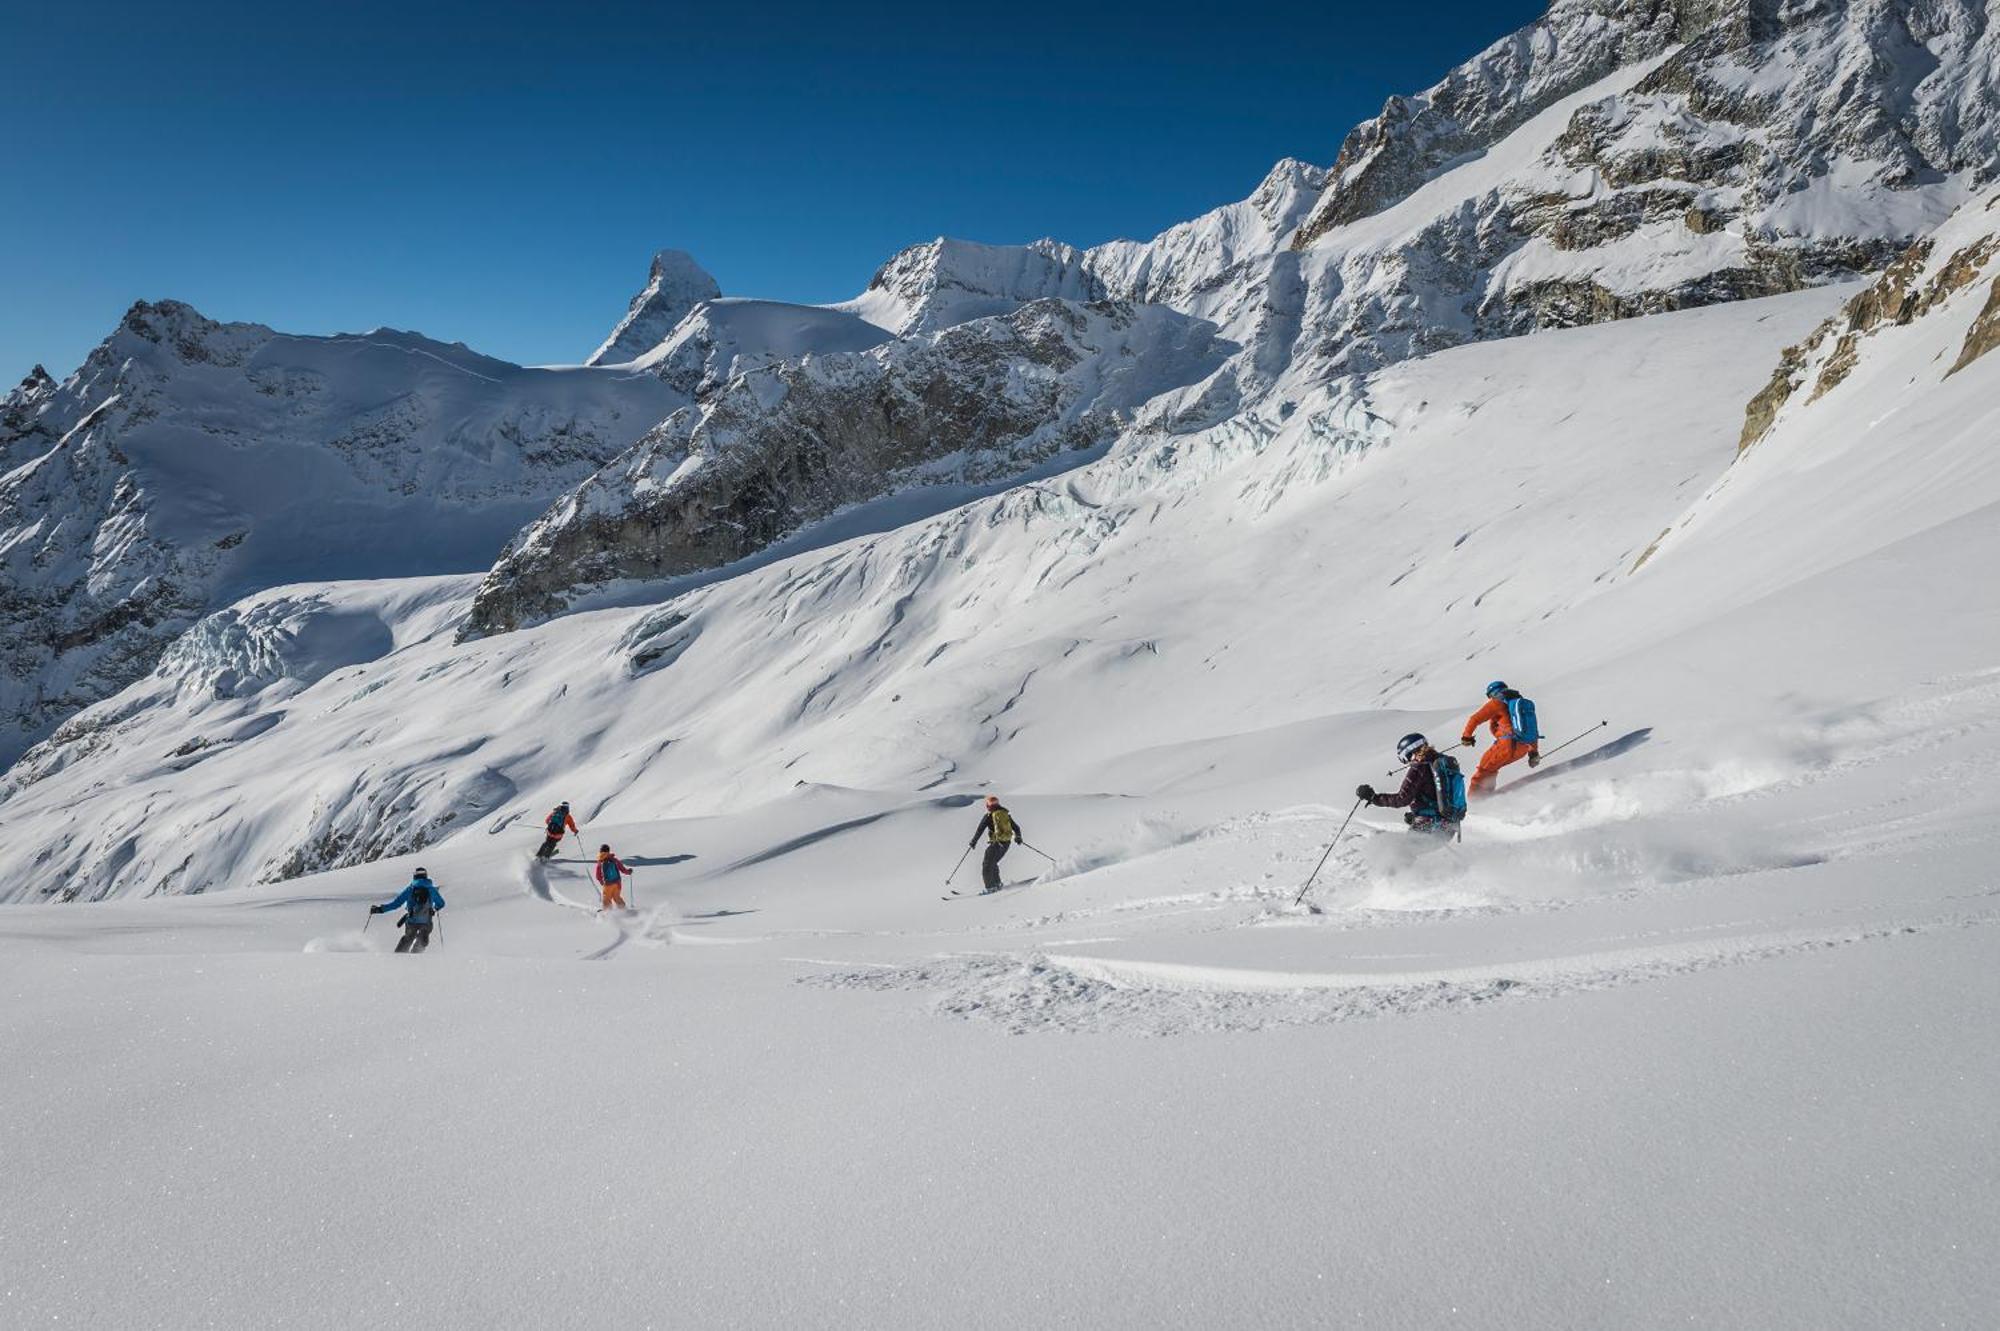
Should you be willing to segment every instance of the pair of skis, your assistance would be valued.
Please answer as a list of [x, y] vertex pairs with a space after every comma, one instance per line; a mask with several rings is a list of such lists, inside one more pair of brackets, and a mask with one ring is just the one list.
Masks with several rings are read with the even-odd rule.
[[943, 895], [940, 899], [945, 901], [964, 900], [996, 895], [1013, 890], [1033, 885], [1041, 880], [1036, 878], [1010, 883], [1006, 883], [995, 889], [954, 889]]

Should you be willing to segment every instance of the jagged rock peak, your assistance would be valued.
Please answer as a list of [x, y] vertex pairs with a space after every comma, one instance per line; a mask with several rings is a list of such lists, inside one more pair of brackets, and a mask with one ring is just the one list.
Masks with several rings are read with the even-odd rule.
[[14, 441], [32, 433], [47, 439], [51, 432], [46, 426], [38, 423], [39, 414], [56, 398], [60, 386], [41, 364], [37, 364], [19, 385], [0, 399], [0, 466], [8, 465], [7, 448]]
[[635, 359], [657, 347], [695, 306], [721, 296], [719, 284], [688, 253], [675, 249], [662, 249], [652, 258], [647, 286], [633, 298], [623, 319], [586, 363], [592, 365], [624, 363]]
[[120, 348], [121, 341], [134, 338], [159, 346], [185, 364], [237, 365], [256, 348], [275, 334], [268, 327], [247, 323], [225, 323], [208, 318], [188, 304], [176, 300], [140, 301], [129, 307], [113, 334], [87, 359], [83, 370], [87, 377], [104, 372], [124, 360], [131, 347]]

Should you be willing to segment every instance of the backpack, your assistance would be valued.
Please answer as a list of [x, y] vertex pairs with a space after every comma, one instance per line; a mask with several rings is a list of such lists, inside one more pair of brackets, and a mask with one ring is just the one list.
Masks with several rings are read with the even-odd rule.
[[1467, 811], [1467, 783], [1457, 759], [1447, 754], [1439, 754], [1430, 762], [1436, 787], [1438, 803], [1435, 815], [1439, 820], [1449, 823], [1458, 823], [1465, 818]]
[[428, 924], [433, 914], [432, 893], [428, 883], [412, 883], [410, 899], [407, 908], [407, 918], [411, 923], [419, 925]]
[[1514, 740], [1519, 743], [1528, 744], [1538, 743], [1540, 738], [1535, 704], [1515, 691], [1509, 691], [1505, 705]]
[[607, 885], [620, 883], [622, 878], [619, 863], [614, 856], [605, 856], [599, 859], [597, 866], [601, 882]]
[[991, 819], [992, 839], [1000, 843], [1010, 843], [1015, 839], [1016, 831], [1011, 815], [1005, 808], [995, 808], [990, 815]]
[[558, 809], [552, 812], [545, 824], [546, 829], [550, 836], [559, 838], [564, 834], [566, 818], [566, 810]]

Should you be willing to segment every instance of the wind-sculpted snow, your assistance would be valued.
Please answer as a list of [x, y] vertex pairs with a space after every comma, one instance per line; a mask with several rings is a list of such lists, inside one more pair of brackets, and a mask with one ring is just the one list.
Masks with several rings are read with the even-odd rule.
[[249, 324], [219, 324], [170, 302], [135, 305], [117, 331], [62, 385], [33, 380], [8, 398], [0, 420], [0, 613], [8, 635], [0, 672], [0, 759], [10, 759], [65, 718], [144, 675], [178, 633], [222, 601], [283, 580], [476, 570], [527, 519], [686, 399], [656, 379], [589, 371], [531, 371], [392, 329], [330, 337], [292, 337]]

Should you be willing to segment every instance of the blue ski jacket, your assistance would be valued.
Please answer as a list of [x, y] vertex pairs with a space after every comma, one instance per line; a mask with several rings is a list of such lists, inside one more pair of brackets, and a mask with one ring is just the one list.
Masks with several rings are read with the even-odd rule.
[[428, 889], [431, 913], [444, 907], [445, 901], [436, 885], [427, 879], [415, 879], [392, 901], [388, 903], [382, 908], [385, 914], [407, 907], [410, 903], [415, 889], [421, 885]]

